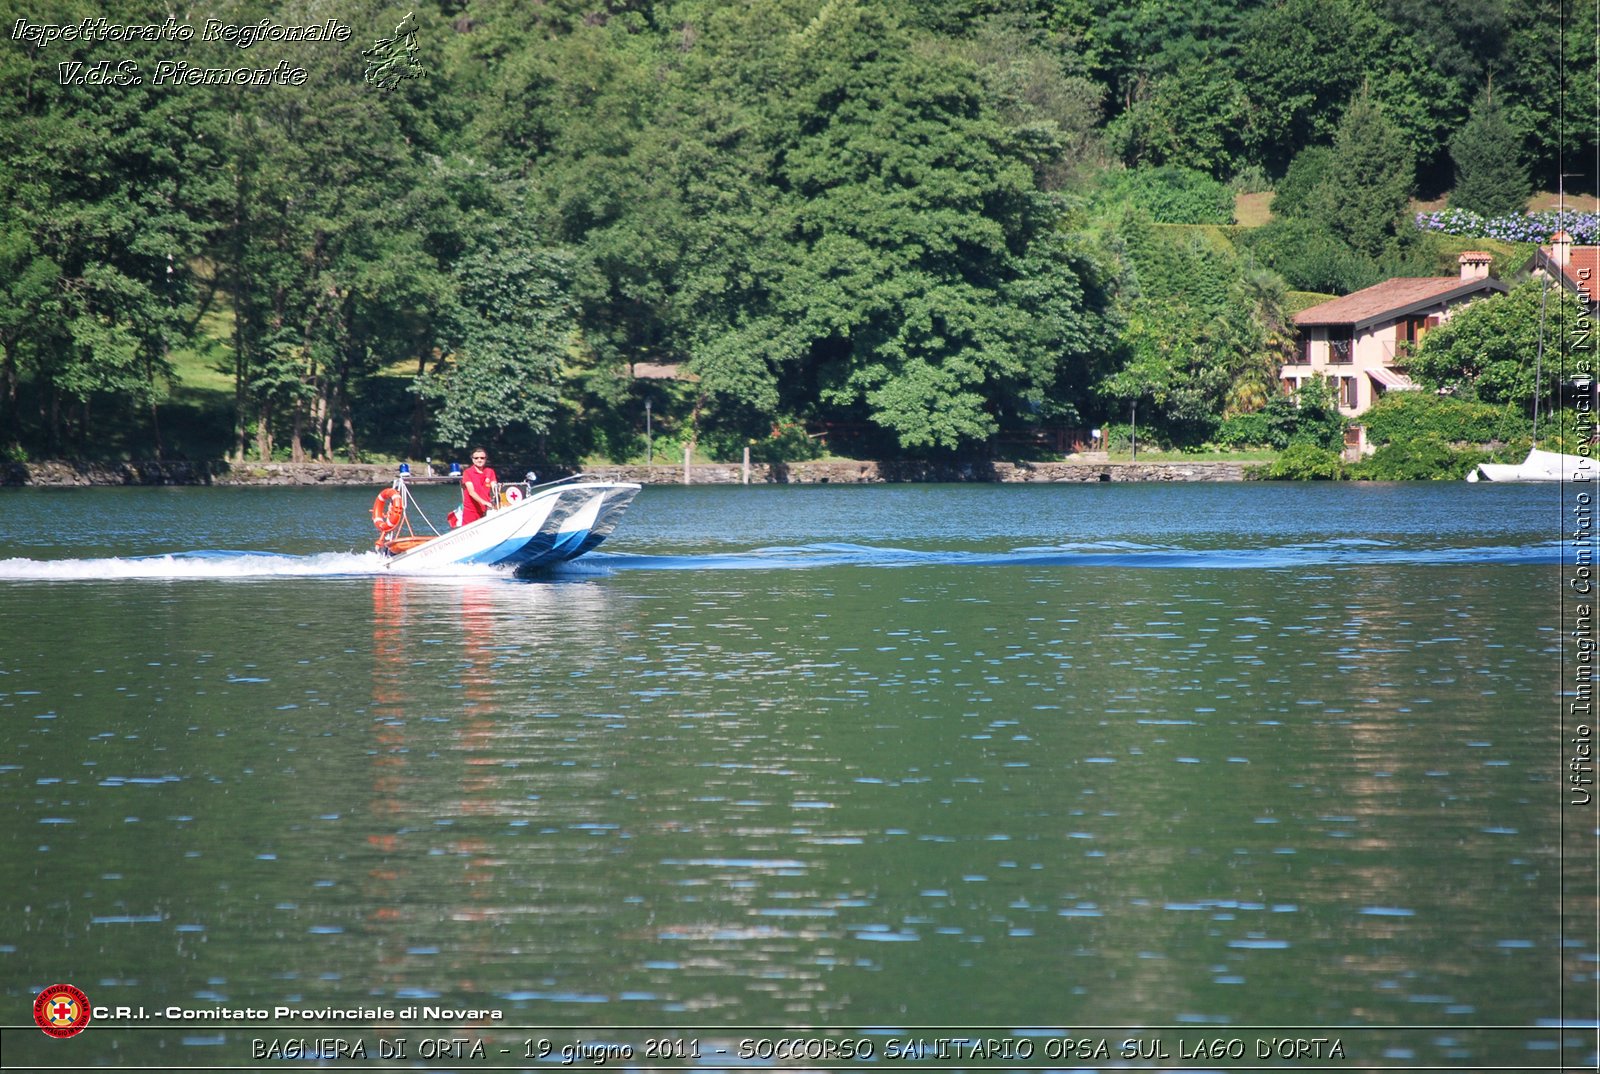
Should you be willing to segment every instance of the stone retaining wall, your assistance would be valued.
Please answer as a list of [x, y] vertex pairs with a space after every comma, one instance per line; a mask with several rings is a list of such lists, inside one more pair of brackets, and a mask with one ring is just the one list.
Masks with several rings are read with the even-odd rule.
[[[959, 482], [1040, 483], [1155, 481], [1244, 481], [1246, 464], [1225, 462], [1119, 463], [1049, 462], [1028, 463], [986, 462], [939, 464], [907, 462], [867, 462], [809, 462], [771, 465], [751, 464], [749, 480], [750, 484], [834, 484], [904, 482]], [[645, 484], [683, 484], [683, 467], [661, 465], [593, 468], [586, 472], [611, 480], [633, 481]], [[741, 464], [698, 464], [691, 467], [689, 484], [740, 484], [744, 479]]]
[[[1239, 481], [1245, 478], [1246, 464], [1225, 462], [1159, 463], [1063, 462], [1016, 463], [979, 461], [965, 463], [851, 462], [752, 464], [748, 481], [753, 484], [858, 484], [896, 482], [1016, 482]], [[0, 484], [12, 486], [163, 485], [322, 485], [383, 486], [394, 478], [395, 465], [330, 463], [248, 463], [233, 467], [224, 462], [199, 463], [181, 462], [96, 463], [50, 461], [34, 463], [9, 463], [0, 468]], [[682, 466], [601, 466], [585, 472], [605, 479], [664, 485], [683, 484]], [[745, 479], [742, 464], [695, 464], [690, 471], [691, 484], [740, 484]]]
[[236, 467], [224, 462], [151, 461], [114, 463], [70, 461], [23, 462], [0, 465], [0, 484], [11, 486], [37, 486], [60, 487], [100, 485], [384, 485], [394, 478], [395, 466], [367, 464], [276, 463], [246, 464]]
[[387, 464], [316, 463], [246, 463], [236, 466], [224, 466], [211, 483], [222, 485], [352, 485], [383, 486], [393, 481], [398, 466]]

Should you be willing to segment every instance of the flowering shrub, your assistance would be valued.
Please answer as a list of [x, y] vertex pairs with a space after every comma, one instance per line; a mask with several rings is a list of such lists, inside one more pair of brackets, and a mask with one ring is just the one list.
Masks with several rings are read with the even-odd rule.
[[1546, 244], [1557, 230], [1566, 230], [1576, 245], [1592, 245], [1600, 241], [1600, 214], [1592, 212], [1545, 211], [1487, 217], [1466, 209], [1446, 209], [1442, 211], [1417, 213], [1415, 223], [1420, 230], [1463, 236], [1486, 237], [1506, 241]]

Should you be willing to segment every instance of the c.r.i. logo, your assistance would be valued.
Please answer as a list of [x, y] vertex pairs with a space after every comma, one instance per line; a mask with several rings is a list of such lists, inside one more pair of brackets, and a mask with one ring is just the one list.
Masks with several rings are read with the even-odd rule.
[[89, 1023], [91, 1010], [89, 1002], [84, 992], [69, 984], [58, 984], [47, 987], [35, 999], [33, 1010], [35, 1022], [46, 1035], [60, 1039], [71, 1037], [81, 1032]]

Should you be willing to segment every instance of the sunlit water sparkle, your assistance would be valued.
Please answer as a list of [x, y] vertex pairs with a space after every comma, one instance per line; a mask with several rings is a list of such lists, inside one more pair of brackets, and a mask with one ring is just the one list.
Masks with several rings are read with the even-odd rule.
[[[1593, 979], [1593, 937], [1561, 924], [1556, 851], [1561, 821], [1557, 614], [1560, 508], [1543, 488], [1226, 486], [1007, 488], [942, 486], [862, 489], [646, 489], [602, 551], [529, 581], [486, 570], [392, 578], [362, 529], [370, 490], [101, 490], [5, 493], [0, 535], [1, 795], [11, 813], [0, 962], [14, 1006], [53, 980], [76, 980], [96, 1003], [202, 1006], [363, 1002], [507, 1008], [511, 1023], [716, 1026], [1367, 1026], [1362, 1055], [1454, 1064], [1523, 1063], [1560, 1044], [1558, 983]], [[119, 1062], [172, 1047], [220, 1057], [242, 1034], [173, 1030], [121, 1037]], [[1476, 1033], [1489, 1023], [1543, 1027], [1522, 1035]]]

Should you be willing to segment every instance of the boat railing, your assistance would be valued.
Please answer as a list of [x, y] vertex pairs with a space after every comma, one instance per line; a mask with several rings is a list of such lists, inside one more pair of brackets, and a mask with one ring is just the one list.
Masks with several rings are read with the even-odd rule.
[[[539, 483], [537, 474], [531, 470], [526, 472], [523, 481], [495, 482], [491, 487], [492, 510], [499, 510], [512, 505], [502, 502], [502, 492], [516, 487], [524, 497], [537, 491], [588, 480], [601, 480], [597, 475], [582, 472]], [[458, 483], [461, 475], [457, 473], [441, 474], [436, 473], [420, 474], [403, 471], [396, 476], [393, 486], [401, 491], [408, 514], [413, 507], [422, 521], [435, 536], [441, 535], [442, 531], [433, 523], [410, 492], [409, 486], [413, 484]]]

